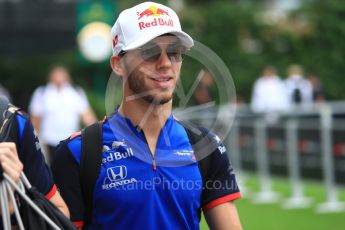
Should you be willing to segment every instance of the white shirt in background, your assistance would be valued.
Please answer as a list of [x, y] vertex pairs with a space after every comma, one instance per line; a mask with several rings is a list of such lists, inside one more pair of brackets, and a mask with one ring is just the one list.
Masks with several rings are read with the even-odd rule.
[[253, 89], [251, 104], [251, 107], [254, 112], [266, 113], [273, 112], [277, 112], [287, 110], [289, 107], [289, 102], [287, 93], [286, 88], [283, 81], [277, 76], [270, 76], [268, 77], [261, 77], [255, 81]]
[[45, 143], [53, 146], [57, 145], [61, 140], [65, 139], [80, 128], [80, 114], [89, 110], [89, 104], [86, 96], [84, 92], [81, 88], [76, 88], [69, 84], [58, 88], [53, 84], [47, 84], [46, 86], [36, 89], [32, 97], [29, 107], [29, 112], [33, 115], [41, 118], [40, 137]]
[[299, 75], [293, 75], [288, 78], [285, 81], [286, 88], [289, 100], [289, 102], [291, 106], [295, 105], [295, 103], [293, 100], [293, 96], [295, 89], [299, 89], [301, 97], [301, 101], [300, 105], [302, 109], [308, 108], [312, 105], [313, 101], [313, 92], [311, 82]]

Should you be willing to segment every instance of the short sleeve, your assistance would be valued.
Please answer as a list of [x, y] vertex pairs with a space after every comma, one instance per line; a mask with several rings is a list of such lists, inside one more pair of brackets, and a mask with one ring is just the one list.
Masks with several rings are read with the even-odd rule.
[[[20, 160], [21, 160], [24, 166], [24, 172], [31, 184], [37, 188], [40, 192], [46, 195], [51, 192], [54, 186], [54, 183], [51, 171], [47, 165], [41, 150], [40, 144], [32, 125], [28, 118], [25, 118], [19, 115], [17, 115], [16, 123], [18, 121], [19, 137], [21, 137], [17, 140], [21, 140], [18, 144]], [[24, 127], [23, 129], [20, 127]]]
[[219, 138], [219, 137], [209, 132], [206, 138], [210, 139], [209, 140], [209, 144], [214, 146], [212, 153], [203, 159], [199, 161], [199, 168], [201, 172], [203, 179], [203, 188], [201, 200], [201, 204], [204, 211], [226, 202], [232, 201], [241, 197], [238, 185], [237, 184], [234, 171], [230, 161], [225, 147]]
[[55, 153], [55, 157], [52, 163], [52, 168], [54, 179], [62, 197], [66, 203], [69, 208], [72, 221], [76, 224], [82, 223], [83, 219], [84, 207], [83, 198], [81, 190], [79, 169], [79, 165], [73, 156], [68, 146], [69, 141], [66, 140], [60, 143], [56, 149]]

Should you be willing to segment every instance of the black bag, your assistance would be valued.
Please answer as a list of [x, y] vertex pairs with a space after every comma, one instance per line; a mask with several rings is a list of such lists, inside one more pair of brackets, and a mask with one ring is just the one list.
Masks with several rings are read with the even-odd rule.
[[[38, 191], [35, 187], [32, 187], [26, 191], [27, 194], [31, 199], [50, 219], [54, 223], [61, 229], [66, 230], [75, 230], [77, 229], [71, 221], [59, 210], [48, 200], [45, 198], [43, 194]], [[44, 220], [41, 215], [34, 211], [32, 207], [26, 202], [22, 201], [20, 209], [20, 213], [26, 230], [36, 230], [38, 229], [42, 230], [46, 230], [55, 229]]]
[[[6, 197], [10, 197], [14, 207], [15, 215], [19, 229], [38, 230], [48, 230], [52, 229], [75, 230], [77, 229], [71, 221], [41, 193], [36, 188], [31, 186], [24, 173], [22, 173], [20, 182], [21, 186], [16, 185], [7, 175], [2, 172], [2, 168], [0, 166], [0, 173], [5, 179], [0, 182], [0, 195], [5, 197], [4, 201], [10, 200]], [[15, 113], [19, 109], [8, 103], [7, 99], [0, 96], [0, 142], [7, 141], [13, 128], [12, 126]], [[2, 212], [3, 225], [5, 230], [10, 229], [11, 221], [8, 214], [5, 218], [8, 213], [7, 207], [7, 202], [3, 202], [6, 203]], [[13, 193], [12, 186], [17, 191], [14, 197]], [[17, 202], [19, 202], [19, 211], [18, 209]], [[17, 199], [13, 199], [16, 195]]]
[[293, 91], [293, 102], [296, 104], [300, 104], [302, 102], [302, 98], [301, 91], [299, 88], [295, 88]]

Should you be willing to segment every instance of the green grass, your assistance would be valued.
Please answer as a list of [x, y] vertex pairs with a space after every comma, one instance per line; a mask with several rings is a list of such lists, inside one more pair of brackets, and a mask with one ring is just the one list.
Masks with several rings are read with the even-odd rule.
[[[273, 190], [279, 193], [282, 197], [278, 203], [270, 204], [254, 204], [252, 201], [253, 193], [258, 192], [260, 188], [260, 186], [258, 178], [252, 175], [247, 175], [245, 182], [246, 187], [251, 191], [245, 197], [240, 199], [235, 202], [239, 213], [242, 225], [245, 230], [249, 229], [260, 230], [289, 230], [293, 229], [300, 230], [322, 230], [326, 229], [332, 230], [345, 229], [345, 212], [335, 213], [319, 214], [315, 212], [315, 209], [318, 204], [325, 202], [326, 196], [326, 192], [322, 183], [308, 181], [304, 184], [305, 196], [311, 197], [313, 201], [312, 205], [308, 208], [287, 210], [282, 208], [282, 201], [287, 198], [288, 198], [291, 193], [289, 181], [283, 178], [274, 178], [272, 182]], [[345, 203], [345, 188], [341, 187], [339, 190], [339, 200]], [[204, 219], [201, 222], [201, 229], [208, 229], [207, 225]]]

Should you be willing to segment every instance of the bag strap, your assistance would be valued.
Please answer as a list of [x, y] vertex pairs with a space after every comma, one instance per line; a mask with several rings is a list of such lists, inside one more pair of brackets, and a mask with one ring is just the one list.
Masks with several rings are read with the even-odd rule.
[[14, 119], [15, 113], [20, 109], [9, 103], [8, 99], [5, 97], [1, 96], [0, 99], [0, 141], [7, 141], [8, 138], [10, 134], [12, 124], [13, 122], [12, 121], [13, 117]]
[[85, 210], [84, 222], [87, 224], [91, 223], [92, 211], [93, 195], [94, 187], [98, 177], [102, 160], [102, 122], [97, 122], [87, 127], [82, 130], [81, 139], [82, 137], [82, 145], [80, 165], [80, 172], [81, 186], [84, 198]]
[[[198, 164], [199, 170], [203, 178], [206, 178], [209, 171], [210, 166], [208, 158], [211, 156], [205, 157], [204, 149], [205, 145], [209, 143], [209, 139], [205, 137], [207, 136], [207, 131], [205, 128], [199, 127], [194, 124], [190, 122], [183, 121], [179, 121], [184, 127], [185, 129], [193, 149], [194, 150], [196, 159]], [[201, 144], [200, 142], [202, 142], [202, 146]]]
[[[17, 143], [17, 133], [16, 122], [12, 119], [15, 117], [15, 113], [20, 109], [16, 107], [9, 103], [8, 99], [6, 97], [0, 96], [0, 142], [11, 141]], [[0, 180], [1, 182], [3, 178], [3, 174], [2, 167], [0, 167]]]
[[5, 110], [6, 112], [9, 104], [9, 103], [8, 99], [6, 97], [2, 96], [0, 96], [0, 126], [2, 126], [2, 124], [5, 118]]

